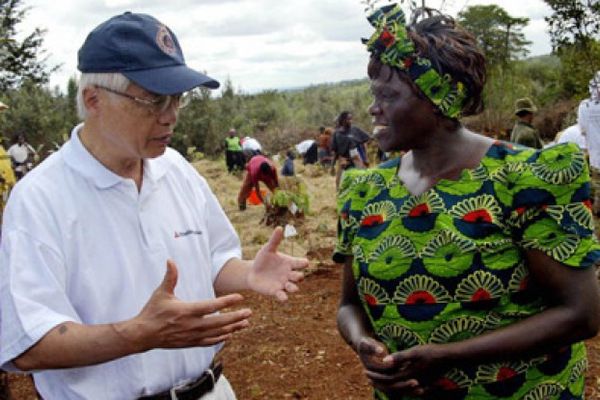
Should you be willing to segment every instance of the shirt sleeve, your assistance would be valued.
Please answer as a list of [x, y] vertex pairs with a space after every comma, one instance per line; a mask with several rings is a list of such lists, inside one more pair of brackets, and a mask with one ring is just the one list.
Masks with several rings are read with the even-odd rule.
[[[5, 225], [3, 229], [0, 255], [0, 368], [11, 371], [15, 369], [11, 361], [36, 343], [53, 328], [66, 321], [81, 322], [81, 319], [69, 300], [67, 293], [67, 271], [62, 255], [51, 242], [44, 240], [47, 230], [44, 226], [49, 217], [43, 218], [44, 208], [39, 202], [33, 207], [21, 204], [26, 203], [20, 199], [5, 215]], [[35, 236], [18, 226], [30, 226], [30, 232], [40, 232]], [[15, 220], [21, 221], [17, 227]]]
[[525, 250], [533, 249], [541, 251], [560, 263], [575, 268], [588, 268], [595, 264], [600, 257], [600, 247], [594, 233], [594, 225], [590, 197], [590, 180], [589, 171], [583, 154], [575, 144], [567, 143], [547, 148], [536, 152], [527, 160], [511, 167], [519, 169], [518, 180], [512, 184], [512, 202], [509, 213], [508, 223], [515, 241]]
[[359, 227], [360, 215], [363, 210], [353, 208], [353, 200], [358, 194], [354, 193], [355, 184], [362, 171], [350, 169], [344, 172], [343, 178], [339, 190], [337, 198], [337, 212], [338, 216], [337, 229], [337, 241], [333, 256], [333, 260], [338, 263], [343, 263], [347, 256], [353, 256], [352, 249], [354, 238]]
[[586, 104], [585, 102], [581, 102], [578, 108], [578, 123], [583, 134], [586, 134], [588, 131], [588, 120], [585, 111]]

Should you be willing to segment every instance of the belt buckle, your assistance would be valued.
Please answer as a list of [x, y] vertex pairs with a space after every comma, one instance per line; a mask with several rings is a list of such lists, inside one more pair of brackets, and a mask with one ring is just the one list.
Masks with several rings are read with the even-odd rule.
[[[173, 386], [169, 391], [171, 400], [179, 400], [177, 392], [178, 391], [185, 388], [185, 387], [190, 385], [190, 382]], [[214, 388], [216, 383], [214, 373], [211, 368], [209, 368], [204, 372], [210, 376], [212, 384], [212, 388]]]
[[186, 385], [187, 387], [187, 383], [182, 383], [184, 384], [179, 384], [172, 387], [169, 392], [171, 400], [177, 400], [179, 399], [177, 393], [178, 390], [183, 389]]
[[212, 388], [214, 388], [216, 383], [214, 374], [212, 368], [209, 367], [206, 371], [210, 376], [212, 383]]

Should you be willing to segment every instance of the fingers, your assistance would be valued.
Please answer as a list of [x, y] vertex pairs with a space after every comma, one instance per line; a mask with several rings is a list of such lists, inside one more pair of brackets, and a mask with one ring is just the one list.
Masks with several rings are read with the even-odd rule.
[[243, 300], [243, 296], [236, 293], [218, 297], [217, 298], [199, 302], [191, 303], [186, 303], [191, 309], [191, 313], [198, 315], [204, 315], [213, 314], [216, 312], [235, 305], [239, 303]]
[[276, 252], [278, 247], [280, 244], [283, 238], [283, 228], [279, 226], [278, 225], [273, 232], [271, 237], [265, 246], [265, 250], [272, 252]]
[[167, 266], [165, 274], [162, 282], [159, 289], [173, 296], [178, 279], [178, 271], [176, 266], [173, 260], [167, 260]]
[[[249, 327], [249, 321], [246, 319], [238, 320], [232, 323], [227, 324], [223, 324], [223, 320], [217, 321], [217, 316], [207, 316], [205, 320], [212, 319], [214, 320], [209, 322], [205, 321], [193, 329], [174, 333], [169, 338], [169, 344], [165, 347], [175, 347], [208, 346], [223, 342], [230, 339], [234, 333]], [[209, 325], [214, 325], [214, 328], [208, 328]]]
[[302, 269], [306, 268], [309, 264], [308, 260], [305, 258], [295, 258], [292, 263], [292, 269]]
[[292, 271], [288, 276], [289, 281], [294, 282], [299, 282], [303, 280], [304, 276], [304, 275], [302, 272]]
[[384, 346], [379, 342], [371, 338], [362, 338], [358, 346], [358, 350], [361, 355], [373, 356], [373, 355], [382, 357], [386, 355], [386, 350]]
[[381, 360], [388, 354], [387, 348], [380, 342], [372, 338], [362, 338], [358, 346], [358, 354], [363, 364], [367, 370], [370, 370], [384, 372], [388, 371], [392, 365], [391, 363], [385, 363]]
[[283, 302], [288, 300], [288, 297], [285, 291], [283, 290], [279, 290], [275, 292], [275, 296], [278, 301]]
[[293, 293], [298, 291], [299, 289], [297, 285], [291, 282], [287, 282], [284, 286], [285, 291], [289, 293]]
[[394, 399], [398, 396], [402, 396], [406, 395], [411, 396], [418, 396], [424, 394], [424, 389], [419, 386], [419, 381], [412, 379], [405, 381], [399, 381], [387, 383], [384, 383], [376, 381], [371, 381], [372, 386], [390, 395], [392, 395]]
[[[209, 332], [214, 336], [213, 330], [218, 330], [231, 325], [243, 322], [248, 322], [247, 320], [252, 314], [250, 309], [243, 309], [240, 310], [212, 315], [205, 315], [199, 322], [197, 328]], [[225, 331], [219, 333], [217, 334], [228, 333], [226, 329]]]

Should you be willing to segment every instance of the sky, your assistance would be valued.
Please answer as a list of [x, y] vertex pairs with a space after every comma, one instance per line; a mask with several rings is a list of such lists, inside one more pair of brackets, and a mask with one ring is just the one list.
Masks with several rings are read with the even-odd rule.
[[[57, 86], [64, 91], [69, 77], [77, 75], [77, 51], [93, 28], [110, 17], [128, 11], [150, 14], [171, 28], [180, 42], [188, 66], [201, 71], [222, 82], [229, 78], [237, 92], [254, 93], [265, 90], [295, 88], [322, 83], [365, 78], [366, 74], [367, 53], [359, 38], [371, 36], [372, 30], [365, 18], [365, 0], [23, 0], [23, 4], [30, 7], [20, 28], [22, 34], [30, 33], [36, 26], [47, 30], [43, 47], [47, 53], [49, 65], [60, 65], [60, 69], [51, 76], [50, 86]], [[531, 21], [523, 31], [527, 39], [533, 43], [530, 47], [530, 56], [548, 54], [551, 50], [550, 41], [544, 17], [551, 15], [551, 9], [541, 0], [507, 0], [497, 1], [475, 0], [426, 0], [426, 6], [438, 8], [454, 16], [463, 8], [478, 4], [498, 4], [514, 17], [528, 17]], [[378, 1], [382, 6], [389, 1]]]

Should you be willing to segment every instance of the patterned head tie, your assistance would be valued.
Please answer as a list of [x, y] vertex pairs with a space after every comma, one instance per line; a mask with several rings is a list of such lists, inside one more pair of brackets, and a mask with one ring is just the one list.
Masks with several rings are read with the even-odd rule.
[[398, 4], [391, 4], [382, 7], [374, 12], [367, 19], [376, 30], [369, 39], [362, 39], [368, 50], [373, 56], [378, 58], [383, 64], [396, 68], [407, 73], [424, 94], [432, 101], [445, 116], [455, 119], [460, 118], [462, 108], [468, 96], [467, 90], [465, 85], [448, 74], [443, 74], [435, 69], [430, 59], [417, 55], [414, 44], [408, 34], [404, 13]]

